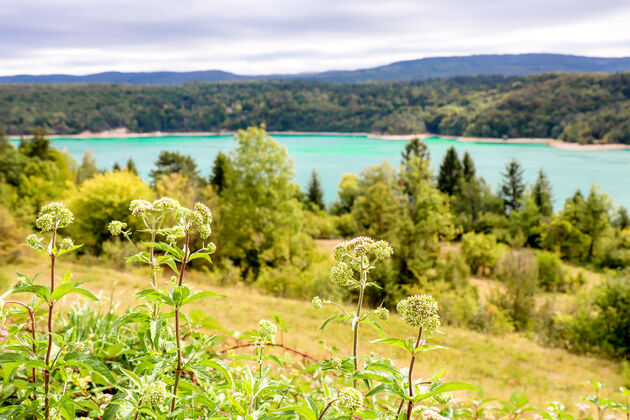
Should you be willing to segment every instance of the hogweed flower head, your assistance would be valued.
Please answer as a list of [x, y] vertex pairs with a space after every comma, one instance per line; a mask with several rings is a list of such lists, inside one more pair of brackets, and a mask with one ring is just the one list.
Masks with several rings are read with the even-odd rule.
[[397, 310], [400, 314], [405, 322], [411, 326], [418, 327], [423, 327], [427, 334], [431, 334], [439, 328], [440, 324], [438, 313], [438, 304], [432, 296], [424, 294], [422, 295], [415, 295], [407, 298], [399, 302], [397, 306]]
[[390, 313], [388, 309], [383, 307], [379, 307], [379, 308], [375, 310], [375, 313], [378, 318], [384, 321], [388, 319], [390, 315]]
[[40, 238], [35, 234], [31, 234], [27, 236], [26, 241], [27, 246], [31, 247], [32, 248], [37, 249], [41, 244], [42, 239]]
[[331, 279], [341, 286], [347, 286], [358, 282], [355, 278], [355, 272], [360, 277], [363, 271], [371, 269], [374, 263], [381, 261], [389, 257], [393, 252], [391, 246], [385, 241], [375, 241], [368, 237], [360, 236], [349, 241], [345, 241], [338, 244], [333, 251], [333, 256], [338, 264], [331, 269]]
[[120, 235], [127, 226], [127, 223], [126, 223], [116, 220], [109, 222], [108, 229], [110, 233], [110, 234], [115, 236]]
[[176, 212], [176, 216], [182, 226], [191, 233], [198, 233], [203, 240], [210, 236], [211, 232], [212, 213], [208, 207], [201, 203], [195, 203], [193, 210], [183, 207], [179, 207]]
[[258, 332], [260, 340], [264, 343], [272, 343], [278, 331], [278, 327], [275, 324], [268, 320], [259, 320], [259, 327]]
[[64, 238], [61, 242], [59, 246], [60, 249], [63, 250], [68, 250], [74, 247], [74, 242], [69, 238]]
[[166, 384], [160, 380], [144, 385], [142, 389], [142, 402], [147, 405], [151, 407], [155, 407], [161, 405], [165, 401], [169, 394], [166, 388]]
[[25, 276], [20, 274], [17, 277], [16, 282], [14, 286], [15, 288], [19, 288], [28, 286], [32, 284], [31, 280]]
[[338, 391], [338, 395], [337, 400], [335, 403], [335, 408], [339, 411], [343, 413], [350, 414], [354, 412], [360, 408], [363, 404], [363, 396], [361, 392], [353, 388], [348, 387], [342, 389]]
[[176, 210], [181, 207], [180, 203], [178, 201], [168, 197], [162, 197], [152, 203], [152, 206], [155, 210], [165, 212], [172, 212]]
[[322, 308], [323, 301], [322, 300], [319, 296], [315, 296], [312, 300], [312, 304], [313, 308], [318, 310]]
[[443, 393], [432, 396], [433, 400], [440, 404], [446, 404], [451, 401], [453, 397], [452, 393], [448, 392]]
[[40, 211], [38, 218], [36, 220], [36, 226], [42, 231], [49, 231], [69, 226], [73, 222], [74, 218], [73, 214], [62, 202], [52, 202], [43, 206]]

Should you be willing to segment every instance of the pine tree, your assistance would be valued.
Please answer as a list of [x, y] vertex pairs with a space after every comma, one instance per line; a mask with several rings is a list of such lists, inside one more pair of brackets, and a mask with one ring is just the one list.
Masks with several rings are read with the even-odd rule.
[[77, 171], [77, 183], [79, 184], [90, 178], [94, 177], [98, 172], [97, 161], [95, 156], [90, 149], [86, 149], [84, 153], [82, 158], [82, 162]]
[[311, 203], [321, 209], [325, 207], [323, 196], [323, 192], [319, 178], [317, 172], [313, 169], [311, 176], [307, 189], [307, 193], [306, 196], [307, 202]]
[[551, 216], [553, 211], [552, 200], [552, 194], [551, 185], [549, 180], [545, 172], [540, 168], [538, 175], [538, 177], [534, 185], [532, 190], [532, 194], [534, 201], [538, 207], [542, 215], [547, 216]]
[[220, 151], [215, 158], [213, 163], [212, 172], [209, 179], [209, 183], [214, 186], [220, 195], [225, 187], [226, 177], [226, 173], [229, 167], [229, 159], [224, 153]]
[[127, 159], [126, 170], [136, 175], [138, 175], [138, 170], [136, 165], [132, 158]]
[[462, 166], [460, 162], [455, 148], [451, 146], [447, 151], [443, 161], [440, 167], [437, 181], [438, 183], [438, 189], [446, 194], [453, 195], [457, 192], [459, 182], [462, 175]]
[[463, 173], [464, 180], [467, 182], [470, 182], [474, 180], [476, 175], [476, 171], [473, 160], [469, 153], [466, 151], [462, 159]]
[[121, 171], [122, 169], [119, 163], [117, 162], [115, 162], [112, 167], [112, 171]]
[[419, 138], [415, 137], [405, 144], [405, 147], [402, 153], [401, 151], [402, 160], [402, 164], [406, 165], [410, 157], [415, 156], [419, 157], [423, 161], [430, 161], [430, 154], [427, 145]]
[[523, 177], [523, 170], [520, 164], [516, 159], [512, 159], [506, 166], [505, 171], [502, 175], [503, 177], [503, 181], [500, 187], [499, 194], [504, 201], [506, 209], [509, 212], [520, 209], [521, 201], [526, 186]]
[[156, 168], [150, 171], [150, 176], [153, 180], [153, 185], [163, 175], [174, 173], [178, 173], [186, 177], [191, 181], [196, 181], [200, 179], [199, 172], [195, 160], [190, 156], [181, 154], [177, 152], [165, 151], [161, 151], [158, 159], [155, 163]]

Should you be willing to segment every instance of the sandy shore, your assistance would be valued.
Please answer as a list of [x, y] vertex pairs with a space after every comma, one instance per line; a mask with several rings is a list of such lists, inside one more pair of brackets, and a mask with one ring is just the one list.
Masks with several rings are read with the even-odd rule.
[[[517, 138], [505, 139], [474, 137], [446, 136], [425, 133], [415, 134], [394, 135], [371, 133], [308, 132], [286, 131], [279, 132], [269, 131], [270, 135], [332, 135], [355, 136], [364, 136], [368, 138], [388, 140], [409, 140], [416, 137], [421, 139], [434, 138], [449, 140], [455, 140], [460, 142], [510, 144], [529, 143], [545, 144], [558, 149], [581, 151], [614, 150], [630, 149], [630, 145], [618, 144], [584, 144], [571, 143], [549, 138]], [[199, 132], [163, 132], [133, 133], [124, 127], [95, 133], [87, 131], [74, 135], [50, 135], [49, 138], [73, 138], [80, 139], [105, 138], [159, 137], [164, 136], [202, 136], [225, 135], [234, 135], [237, 131]]]

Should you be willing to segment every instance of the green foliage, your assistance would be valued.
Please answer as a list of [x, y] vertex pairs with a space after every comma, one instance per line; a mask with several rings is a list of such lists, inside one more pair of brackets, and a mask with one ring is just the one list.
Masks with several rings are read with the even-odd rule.
[[461, 177], [463, 176], [462, 167], [455, 148], [452, 145], [447, 151], [439, 170], [437, 181], [438, 189], [443, 192], [449, 195], [453, 195], [457, 192]]
[[317, 172], [313, 170], [307, 187], [306, 198], [305, 196], [306, 202], [312, 205], [318, 209], [325, 209], [324, 197], [323, 199], [324, 194]]
[[523, 170], [520, 164], [517, 160], [513, 159], [507, 165], [506, 163], [505, 171], [502, 175], [503, 179], [499, 189], [499, 195], [504, 200], [506, 211], [509, 213], [519, 209], [521, 205], [521, 201], [525, 188], [525, 183], [523, 180]]
[[468, 232], [462, 236], [461, 246], [461, 250], [470, 269], [474, 274], [491, 275], [500, 257], [501, 257], [499, 248], [497, 246], [497, 240], [495, 236], [491, 234], [477, 234], [473, 232]]
[[169, 175], [173, 173], [177, 173], [186, 177], [191, 180], [195, 180], [200, 179], [200, 177], [196, 162], [194, 160], [191, 156], [182, 155], [178, 152], [168, 151], [162, 151], [155, 163], [155, 169], [151, 170], [150, 175], [154, 185], [163, 175]]
[[82, 162], [77, 171], [77, 177], [76, 181], [78, 185], [89, 179], [95, 176], [98, 172], [97, 162], [96, 158], [90, 149], [86, 149], [82, 158]]
[[301, 234], [302, 212], [300, 204], [295, 198], [298, 186], [293, 182], [294, 171], [293, 164], [288, 155], [285, 148], [280, 146], [260, 128], [251, 128], [246, 131], [240, 131], [236, 137], [238, 145], [235, 151], [230, 155], [231, 164], [221, 202], [223, 218], [218, 233], [219, 240], [224, 244], [222, 253], [232, 259], [247, 271], [251, 270], [255, 279], [263, 265], [280, 266], [314, 245], [310, 239]]
[[97, 175], [81, 184], [75, 191], [69, 193], [67, 201], [69, 208], [74, 212], [83, 216], [71, 227], [71, 232], [77, 241], [84, 244], [87, 248], [96, 252], [100, 251], [103, 243], [110, 236], [107, 227], [111, 220], [120, 220], [131, 225], [135, 224], [129, 217], [129, 204], [133, 199], [140, 198], [146, 199], [151, 198], [152, 193], [148, 186], [137, 176], [127, 171], [116, 171]]
[[213, 165], [211, 174], [209, 180], [210, 185], [214, 186], [219, 194], [221, 194], [226, 185], [227, 171], [228, 173], [230, 164], [229, 159], [223, 152], [219, 151], [215, 158]]
[[567, 276], [564, 271], [561, 259], [557, 254], [545, 251], [537, 251], [538, 279], [538, 286], [543, 290], [549, 292], [568, 292], [571, 285]]
[[504, 309], [514, 324], [517, 330], [525, 330], [530, 326], [535, 309], [535, 297], [537, 289], [537, 285], [538, 269], [536, 257], [532, 251], [524, 250], [513, 250], [505, 254], [499, 262], [496, 272], [496, 277], [505, 284], [505, 290], [497, 292], [493, 299], [493, 303]]

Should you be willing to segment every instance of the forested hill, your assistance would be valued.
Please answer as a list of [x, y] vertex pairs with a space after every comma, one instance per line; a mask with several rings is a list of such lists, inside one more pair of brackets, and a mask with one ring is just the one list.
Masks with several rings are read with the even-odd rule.
[[448, 57], [434, 57], [398, 62], [372, 68], [349, 71], [330, 71], [318, 73], [307, 73], [290, 75], [282, 74], [247, 76], [217, 70], [182, 72], [137, 72], [133, 73], [115, 72], [108, 72], [79, 76], [59, 74], [45, 75], [21, 75], [0, 77], [0, 84], [31, 83], [53, 84], [62, 83], [114, 83], [137, 84], [180, 84], [193, 81], [202, 82], [249, 80], [297, 80], [343, 82], [388, 81], [402, 81], [423, 80], [461, 76], [488, 75], [521, 76], [552, 72], [574, 72], [578, 73], [597, 72], [608, 73], [630, 71], [630, 57], [620, 58], [591, 57], [555, 54], [505, 54], [501, 55], [479, 55]]
[[0, 85], [0, 128], [11, 134], [27, 133], [35, 126], [45, 127], [49, 133], [75, 134], [87, 130], [95, 132], [121, 127], [137, 132], [202, 131], [233, 130], [263, 123], [273, 131], [417, 133], [426, 131], [435, 134], [492, 137], [524, 137], [553, 138], [582, 143], [601, 142], [630, 144], [630, 73], [610, 74], [547, 74], [522, 77], [482, 76], [411, 82], [379, 82], [348, 84], [302, 81], [191, 83], [178, 86], [147, 86], [93, 84], [81, 85]]

